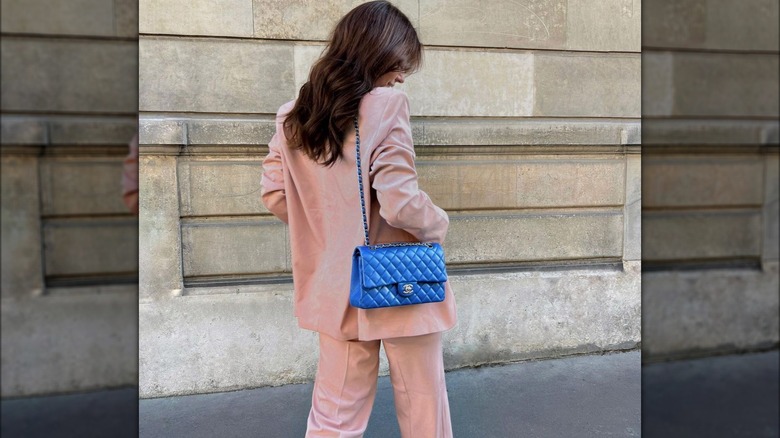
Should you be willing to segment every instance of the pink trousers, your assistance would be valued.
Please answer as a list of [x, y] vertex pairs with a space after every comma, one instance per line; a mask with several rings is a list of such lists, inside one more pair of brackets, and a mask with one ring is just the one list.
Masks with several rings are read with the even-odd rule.
[[[319, 337], [320, 352], [312, 399], [312, 406], [308, 419], [306, 437], [362, 437], [367, 426], [376, 393], [379, 363], [380, 341], [340, 341], [320, 332]], [[397, 417], [402, 438], [445, 438], [452, 437], [451, 423], [443, 364], [441, 331], [431, 334], [382, 340], [389, 364]]]

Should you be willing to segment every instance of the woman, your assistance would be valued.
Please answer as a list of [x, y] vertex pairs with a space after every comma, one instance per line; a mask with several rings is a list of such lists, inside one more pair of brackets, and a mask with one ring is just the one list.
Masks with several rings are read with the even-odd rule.
[[263, 160], [262, 197], [265, 207], [289, 225], [294, 287], [294, 312], [300, 327], [318, 332], [320, 352], [306, 436], [362, 436], [367, 425], [376, 392], [380, 342], [384, 344], [389, 363], [398, 421], [403, 437], [447, 437], [452, 435], [443, 365], [441, 334], [456, 324], [455, 296], [446, 282], [444, 302], [365, 310], [349, 306], [349, 296], [352, 250], [364, 242], [355, 150], [354, 116], [358, 115], [362, 166], [370, 238], [371, 243], [406, 241], [444, 241], [450, 219], [418, 186], [407, 96], [392, 86], [421, 65], [422, 47], [409, 19], [387, 1], [373, 1], [356, 7], [340, 20], [322, 57], [313, 66], [307, 83], [302, 86], [298, 99], [282, 106], [276, 117], [276, 132], [269, 144], [269, 155]]

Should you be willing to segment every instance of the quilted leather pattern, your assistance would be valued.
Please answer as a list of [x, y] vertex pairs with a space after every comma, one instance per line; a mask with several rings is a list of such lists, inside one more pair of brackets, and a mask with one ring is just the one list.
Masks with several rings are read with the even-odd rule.
[[[359, 246], [354, 250], [350, 295], [350, 304], [355, 307], [366, 309], [443, 301], [447, 276], [443, 250], [437, 242], [424, 245], [416, 245], [392, 247], [383, 247]], [[411, 290], [411, 295], [405, 296]]]

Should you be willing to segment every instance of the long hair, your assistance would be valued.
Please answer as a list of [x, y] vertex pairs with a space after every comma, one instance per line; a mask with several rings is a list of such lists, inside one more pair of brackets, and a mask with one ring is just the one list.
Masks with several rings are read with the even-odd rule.
[[414, 72], [422, 63], [422, 46], [411, 22], [401, 11], [387, 1], [373, 1], [357, 6], [344, 16], [335, 27], [323, 54], [313, 65], [307, 82], [301, 87], [298, 99], [286, 117], [283, 125], [290, 147], [302, 149], [307, 156], [316, 162], [325, 166], [332, 166], [343, 156], [342, 149], [344, 137], [350, 131], [362, 97], [373, 89], [377, 79], [392, 71]]

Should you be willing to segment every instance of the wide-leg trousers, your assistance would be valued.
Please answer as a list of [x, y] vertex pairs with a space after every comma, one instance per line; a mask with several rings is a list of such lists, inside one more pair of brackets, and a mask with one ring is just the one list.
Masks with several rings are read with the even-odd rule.
[[[362, 437], [367, 426], [376, 394], [379, 363], [380, 341], [340, 341], [320, 332], [319, 337], [320, 352], [312, 399], [312, 406], [308, 417], [306, 437], [336, 437], [343, 438]], [[389, 364], [391, 384], [393, 388], [397, 420], [403, 438], [452, 438], [451, 421], [444, 374], [441, 332], [417, 336], [382, 339]]]

